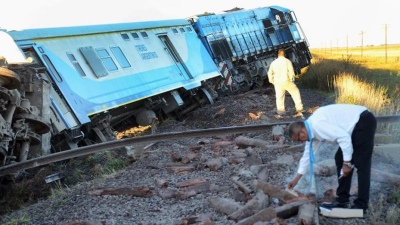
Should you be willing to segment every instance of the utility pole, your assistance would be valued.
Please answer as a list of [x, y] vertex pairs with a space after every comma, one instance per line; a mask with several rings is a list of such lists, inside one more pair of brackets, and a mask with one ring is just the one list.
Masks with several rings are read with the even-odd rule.
[[387, 24], [385, 24], [385, 61], [387, 64]]
[[337, 52], [336, 52], [338, 55], [339, 51], [339, 41], [337, 37], [337, 46], [336, 44], [337, 48]]
[[365, 32], [361, 31], [360, 36], [361, 34], [361, 57], [363, 57], [363, 36]]
[[348, 50], [349, 52], [348, 45], [348, 34], [346, 37], [346, 43], [347, 55], [347, 57], [349, 53]]

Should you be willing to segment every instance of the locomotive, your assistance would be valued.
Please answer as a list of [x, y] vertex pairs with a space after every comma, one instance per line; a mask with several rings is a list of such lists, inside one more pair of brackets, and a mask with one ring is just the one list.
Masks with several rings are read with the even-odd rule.
[[200, 38], [210, 55], [217, 64], [227, 80], [220, 86], [221, 90], [237, 90], [245, 87], [262, 86], [267, 80], [267, 74], [269, 65], [276, 57], [277, 50], [281, 48], [285, 49], [286, 57], [290, 59], [297, 75], [304, 73], [305, 69], [310, 65], [311, 57], [309, 49], [309, 44], [293, 11], [279, 6], [271, 6], [249, 10], [239, 8], [235, 8], [219, 14], [204, 14], [189, 18]]
[[208, 13], [181, 19], [84, 26], [28, 29], [17, 31], [0, 30], [0, 123], [1, 127], [0, 166], [22, 161], [42, 155], [108, 141], [116, 139], [114, 127], [127, 120], [132, 120], [138, 125], [153, 125], [160, 119], [167, 117], [180, 118], [189, 112], [205, 104], [213, 104], [220, 93], [227, 93], [262, 85], [267, 81], [267, 73], [269, 65], [276, 57], [277, 50], [284, 47], [288, 58], [292, 61], [297, 75], [309, 66], [311, 58], [306, 38], [292, 10], [277, 6], [272, 6], [249, 10], [237, 8], [220, 13]]

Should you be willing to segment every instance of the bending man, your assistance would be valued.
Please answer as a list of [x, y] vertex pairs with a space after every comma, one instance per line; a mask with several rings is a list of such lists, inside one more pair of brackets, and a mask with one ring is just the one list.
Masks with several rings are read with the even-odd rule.
[[[374, 138], [377, 125], [375, 116], [364, 106], [345, 104], [334, 104], [318, 108], [305, 122], [294, 122], [289, 125], [289, 135], [293, 141], [297, 141], [306, 142], [304, 153], [300, 161], [296, 177], [289, 183], [288, 188], [293, 188], [302, 176], [309, 168], [311, 169], [310, 161], [313, 157], [312, 141], [327, 141], [336, 142], [339, 146], [335, 156], [335, 161], [337, 169], [338, 185], [336, 192], [337, 198], [331, 203], [322, 204], [321, 206], [327, 208], [350, 208], [350, 191], [353, 172], [353, 168], [357, 168], [358, 178], [358, 195], [351, 208], [362, 209], [365, 213], [368, 207], [369, 200], [371, 169], [371, 161], [374, 144]], [[339, 177], [342, 170], [344, 177]]]

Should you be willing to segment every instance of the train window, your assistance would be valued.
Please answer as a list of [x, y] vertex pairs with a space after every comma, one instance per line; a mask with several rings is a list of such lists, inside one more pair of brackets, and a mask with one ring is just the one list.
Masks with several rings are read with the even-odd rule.
[[186, 29], [188, 32], [192, 32], [192, 28], [190, 27], [186, 27]]
[[49, 68], [50, 73], [51, 73], [58, 82], [62, 82], [62, 79], [60, 75], [51, 61], [46, 54], [44, 54], [42, 55], [44, 60]]
[[131, 67], [131, 66], [121, 49], [118, 47], [110, 47], [111, 51], [117, 60], [119, 64], [120, 64], [122, 68], [127, 68]]
[[183, 34], [185, 32], [184, 28], [179, 28], [179, 29]]
[[117, 67], [110, 55], [107, 50], [103, 48], [98, 48], [100, 49], [96, 49], [96, 51], [101, 60], [109, 72], [110, 71], [115, 71], [119, 69]]
[[293, 12], [286, 14], [286, 18], [288, 23], [293, 23], [294, 21], [293, 15], [292, 14]]
[[109, 74], [107, 70], [103, 64], [101, 59], [98, 56], [91, 45], [86, 47], [80, 47], [79, 49], [82, 54], [86, 60], [96, 77], [103, 77], [108, 75]]
[[274, 30], [271, 20], [267, 19], [266, 19], [262, 21], [264, 26], [265, 27], [268, 34], [274, 33], [275, 32], [275, 28]]
[[178, 33], [178, 30], [176, 28], [172, 28], [173, 33], [176, 34]]
[[282, 12], [278, 12], [275, 16], [276, 21], [279, 25], [280, 24], [286, 23], [284, 15]]
[[127, 41], [131, 40], [130, 39], [127, 33], [122, 33], [120, 34], [123, 39], [123, 40]]
[[74, 55], [71, 53], [66, 53], [69, 59], [73, 65], [74, 67], [82, 77], [85, 77], [86, 75], [79, 63], [76, 59]]
[[139, 39], [139, 35], [135, 32], [132, 32], [131, 35], [134, 39]]
[[141, 36], [144, 38], [148, 38], [148, 34], [144, 31], [141, 31], [143, 32], [140, 32]]

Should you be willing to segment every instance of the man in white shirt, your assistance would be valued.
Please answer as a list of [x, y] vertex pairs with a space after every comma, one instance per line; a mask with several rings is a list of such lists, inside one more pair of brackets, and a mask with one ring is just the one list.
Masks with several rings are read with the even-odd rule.
[[306, 142], [304, 153], [299, 162], [299, 166], [296, 177], [288, 184], [288, 188], [291, 189], [296, 186], [300, 178], [310, 169], [312, 170], [313, 153], [312, 144], [313, 140], [336, 142], [339, 146], [335, 156], [338, 178], [338, 186], [336, 192], [337, 198], [331, 203], [322, 204], [321, 206], [327, 208], [350, 208], [350, 191], [353, 172], [353, 168], [357, 168], [358, 180], [358, 195], [351, 208], [362, 209], [365, 213], [368, 207], [369, 201], [370, 182], [371, 172], [371, 161], [374, 144], [374, 140], [377, 124], [375, 117], [365, 106], [345, 104], [333, 104], [318, 108], [306, 121], [294, 122], [289, 125], [288, 132], [292, 140], [297, 141]]
[[287, 90], [295, 103], [296, 113], [301, 114], [303, 111], [303, 106], [299, 90], [294, 82], [295, 78], [295, 74], [294, 71], [293, 66], [290, 60], [285, 57], [285, 49], [278, 49], [278, 57], [271, 64], [268, 71], [268, 78], [270, 83], [274, 85], [276, 100], [277, 113], [280, 115], [285, 115], [285, 94]]

